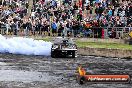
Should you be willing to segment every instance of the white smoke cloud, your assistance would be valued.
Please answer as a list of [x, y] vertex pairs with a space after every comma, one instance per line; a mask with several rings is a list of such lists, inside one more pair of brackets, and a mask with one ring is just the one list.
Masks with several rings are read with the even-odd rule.
[[42, 40], [35, 40], [31, 38], [15, 37], [11, 38], [7, 38], [1, 35], [0, 36], [0, 52], [3, 53], [8, 53], [17, 54], [32, 55], [42, 55], [49, 56], [51, 52], [51, 47], [52, 43], [50, 42], [46, 42]]

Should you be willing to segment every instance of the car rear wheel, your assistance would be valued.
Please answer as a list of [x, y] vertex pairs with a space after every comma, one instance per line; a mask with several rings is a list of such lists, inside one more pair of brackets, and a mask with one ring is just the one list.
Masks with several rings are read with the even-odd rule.
[[52, 50], [51, 52], [51, 57], [54, 58], [57, 56], [55, 54]]
[[75, 51], [73, 51], [72, 54], [72, 58], [75, 58]]

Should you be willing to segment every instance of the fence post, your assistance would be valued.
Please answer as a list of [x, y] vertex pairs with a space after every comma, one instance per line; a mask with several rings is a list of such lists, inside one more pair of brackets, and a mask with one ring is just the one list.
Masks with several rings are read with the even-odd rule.
[[122, 30], [122, 34], [121, 38], [123, 38], [124, 34], [125, 27], [124, 26]]
[[94, 28], [93, 30], [93, 39], [94, 37]]
[[117, 28], [115, 28], [116, 32], [116, 39], [118, 37]]
[[108, 38], [108, 27], [103, 29], [105, 30], [105, 37], [103, 38]]

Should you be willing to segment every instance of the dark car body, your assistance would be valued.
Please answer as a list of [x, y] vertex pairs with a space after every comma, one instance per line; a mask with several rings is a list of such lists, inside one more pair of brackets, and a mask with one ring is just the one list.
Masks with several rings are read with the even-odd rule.
[[54, 57], [52, 58], [57, 57], [70, 57], [70, 56], [74, 58], [77, 57], [77, 46], [76, 45], [71, 38], [64, 38], [59, 37], [55, 38], [55, 39], [52, 45], [51, 52], [51, 57]]

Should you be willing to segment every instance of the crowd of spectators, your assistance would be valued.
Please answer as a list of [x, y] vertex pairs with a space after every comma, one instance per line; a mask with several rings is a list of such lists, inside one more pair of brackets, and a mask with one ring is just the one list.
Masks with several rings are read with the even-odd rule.
[[1, 33], [9, 34], [13, 33], [15, 35], [33, 35], [60, 36], [70, 36], [74, 35], [75, 37], [80, 35], [85, 36], [90, 36], [93, 32], [98, 34], [102, 33], [102, 28], [100, 29], [95, 27], [130, 27], [132, 26], [132, 8], [131, 1], [124, 1], [120, 3], [116, 1], [114, 3], [110, 0], [95, 0], [97, 1], [87, 0], [33, 0], [33, 2], [29, 0], [0, 0], [0, 24], [1, 30], [2, 28]]

